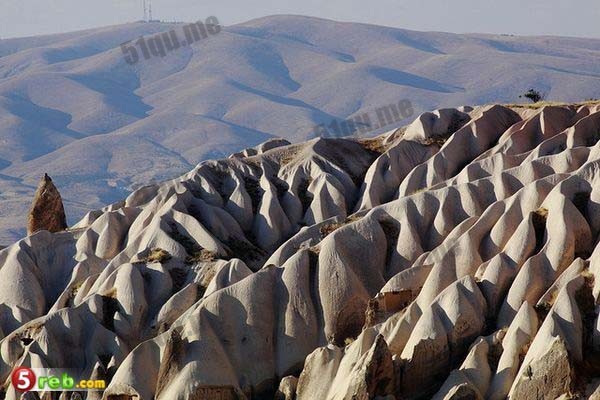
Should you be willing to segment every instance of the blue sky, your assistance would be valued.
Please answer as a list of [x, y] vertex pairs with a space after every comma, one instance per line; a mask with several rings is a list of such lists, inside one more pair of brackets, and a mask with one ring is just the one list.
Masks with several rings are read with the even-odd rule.
[[[268, 15], [279, 14], [300, 14], [344, 21], [355, 21], [418, 30], [430, 30], [462, 33], [475, 32], [535, 35], [541, 34], [600, 38], [600, 0], [505, 0], [501, 1], [481, 0], [316, 0], [291, 1], [287, 0], [153, 0], [154, 16], [163, 20], [194, 21], [215, 14], [223, 24], [228, 25]], [[2, 0], [0, 15], [0, 38], [27, 36], [68, 31], [122, 23], [141, 19], [142, 11], [141, 0]]]

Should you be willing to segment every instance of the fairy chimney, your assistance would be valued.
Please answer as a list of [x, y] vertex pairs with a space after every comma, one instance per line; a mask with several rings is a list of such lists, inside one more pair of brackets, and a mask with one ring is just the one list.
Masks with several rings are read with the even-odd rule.
[[37, 188], [28, 219], [28, 236], [41, 230], [46, 230], [50, 232], [57, 232], [65, 230], [67, 227], [66, 218], [62, 199], [58, 190], [53, 183], [51, 179], [46, 173]]

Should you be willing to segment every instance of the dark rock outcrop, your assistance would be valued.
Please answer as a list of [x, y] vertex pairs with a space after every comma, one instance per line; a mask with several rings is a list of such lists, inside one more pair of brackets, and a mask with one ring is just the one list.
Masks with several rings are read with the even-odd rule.
[[42, 230], [46, 230], [53, 233], [62, 231], [66, 229], [67, 225], [65, 213], [61, 195], [49, 176], [45, 174], [37, 188], [28, 219], [28, 224], [27, 231], [29, 235]]

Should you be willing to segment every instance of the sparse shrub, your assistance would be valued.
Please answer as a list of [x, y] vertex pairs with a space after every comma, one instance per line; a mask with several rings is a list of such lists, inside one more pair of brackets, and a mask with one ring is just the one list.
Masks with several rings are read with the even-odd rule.
[[218, 258], [218, 253], [205, 249], [201, 248], [192, 253], [185, 259], [185, 263], [189, 265], [195, 264], [203, 262], [212, 262]]
[[409, 193], [409, 196], [417, 194], [422, 193], [428, 190], [428, 188], [426, 187], [421, 187], [423, 188], [419, 188]]
[[153, 248], [149, 254], [147, 258], [148, 263], [155, 263], [153, 262], [163, 263], [167, 261], [171, 258], [171, 256], [168, 251], [158, 248]]
[[185, 260], [186, 264], [190, 265], [202, 262], [211, 262], [218, 258], [218, 253], [205, 249], [188, 236], [180, 232], [177, 225], [172, 222], [169, 225], [171, 229], [170, 236], [181, 245], [184, 247], [188, 255]]
[[77, 283], [71, 287], [70, 294], [67, 300], [66, 305], [71, 308], [74, 304], [74, 300], [83, 283], [84, 282], [79, 282]]
[[332, 233], [336, 230], [348, 224], [356, 221], [360, 219], [361, 218], [355, 215], [352, 215], [348, 217], [343, 221], [337, 224], [336, 222], [321, 226], [320, 229], [321, 236], [323, 239], [327, 236]]
[[247, 240], [238, 239], [232, 236], [225, 242], [226, 246], [230, 249], [231, 253], [230, 252], [231, 257], [239, 258], [247, 264], [251, 269], [256, 268], [260, 268], [261, 263], [265, 261], [268, 255], [264, 250], [254, 244], [254, 239], [250, 233], [246, 233]]
[[436, 145], [440, 147], [444, 145], [451, 135], [432, 135], [432, 136], [425, 138], [422, 142], [423, 145], [427, 146]]
[[169, 252], [163, 249], [157, 248], [153, 248], [145, 251], [145, 255], [138, 257], [140, 258], [132, 263], [134, 264], [155, 263], [157, 262], [162, 264], [172, 258]]
[[384, 138], [380, 136], [373, 138], [365, 139], [359, 142], [366, 150], [372, 153], [377, 156], [382, 155], [386, 150], [386, 146], [384, 142]]

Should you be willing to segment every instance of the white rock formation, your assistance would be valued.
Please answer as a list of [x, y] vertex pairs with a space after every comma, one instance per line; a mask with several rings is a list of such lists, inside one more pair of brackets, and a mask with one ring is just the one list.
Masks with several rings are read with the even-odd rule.
[[578, 395], [593, 398], [600, 376], [599, 265], [600, 195], [600, 104], [531, 107], [492, 106], [441, 110], [420, 116], [414, 124], [373, 139], [317, 139], [300, 144], [273, 143], [224, 160], [204, 162], [179, 179], [138, 189], [124, 201], [93, 212], [68, 231], [56, 233], [41, 231], [0, 251], [0, 390], [6, 399], [19, 398], [8, 381], [15, 366], [74, 367], [87, 374], [111, 381], [102, 399], [145, 399], [278, 398], [306, 400], [454, 398], [525, 399]]

